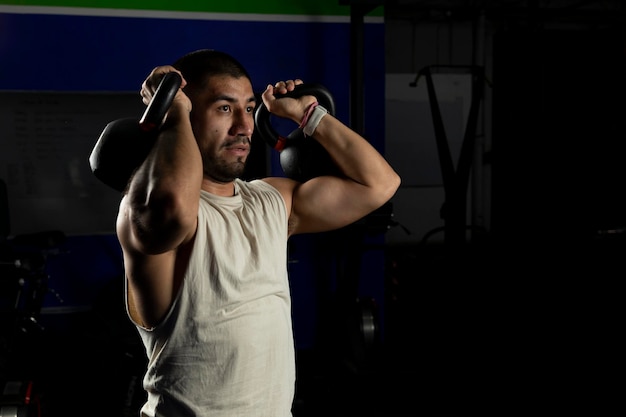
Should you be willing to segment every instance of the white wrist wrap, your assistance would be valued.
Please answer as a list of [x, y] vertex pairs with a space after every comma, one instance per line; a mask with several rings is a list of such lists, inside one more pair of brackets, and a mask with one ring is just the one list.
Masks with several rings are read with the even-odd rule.
[[307, 136], [312, 136], [314, 132], [321, 120], [328, 112], [323, 106], [317, 105], [309, 117], [303, 129], [304, 134]]

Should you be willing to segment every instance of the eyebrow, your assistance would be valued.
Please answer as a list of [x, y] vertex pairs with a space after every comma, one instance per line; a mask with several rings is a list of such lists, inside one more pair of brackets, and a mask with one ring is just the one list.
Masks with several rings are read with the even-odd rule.
[[[225, 101], [232, 103], [233, 103], [237, 101], [234, 97], [226, 95], [220, 95], [215, 97], [212, 101], [212, 102]], [[256, 103], [257, 101], [255, 96], [253, 95], [254, 96], [249, 97], [246, 103]]]

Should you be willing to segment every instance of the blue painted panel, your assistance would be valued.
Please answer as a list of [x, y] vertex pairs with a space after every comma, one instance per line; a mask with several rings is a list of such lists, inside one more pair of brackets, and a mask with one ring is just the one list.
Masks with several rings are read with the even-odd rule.
[[[249, 69], [256, 91], [262, 91], [267, 84], [278, 80], [296, 77], [326, 85], [335, 97], [338, 117], [347, 123], [349, 119], [350, 47], [350, 25], [346, 23], [250, 22], [51, 15], [28, 15], [0, 13], [0, 90], [107, 91], [138, 91], [141, 83], [153, 66], [172, 62], [181, 55], [189, 51], [202, 48], [213, 48], [227, 51], [239, 59]], [[366, 113], [374, 117], [366, 117], [368, 138], [378, 147], [382, 146], [384, 105], [384, 25], [372, 24], [365, 28], [365, 70]]]

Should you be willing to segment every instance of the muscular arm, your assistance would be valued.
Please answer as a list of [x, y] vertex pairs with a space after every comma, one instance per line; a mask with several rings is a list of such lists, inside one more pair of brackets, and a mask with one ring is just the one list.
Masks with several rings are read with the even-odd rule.
[[363, 138], [331, 115], [327, 114], [322, 119], [315, 131], [314, 136], [326, 149], [342, 172], [343, 177], [324, 176], [312, 179], [296, 187], [293, 195], [291, 221], [294, 233], [304, 233], [330, 230], [340, 228], [356, 221], [383, 205], [394, 195], [400, 183], [400, 178], [377, 150]]
[[[318, 232], [336, 229], [346, 226], [358, 220], [386, 203], [396, 192], [400, 184], [400, 178], [379, 152], [365, 139], [328, 113], [322, 118], [313, 135], [329, 153], [343, 175], [339, 176], [323, 176], [311, 179], [302, 184], [286, 179], [269, 179], [284, 195], [290, 209], [290, 234]], [[306, 108], [315, 98], [303, 97], [299, 99], [275, 99], [274, 91], [282, 93], [287, 92], [287, 86], [280, 86], [283, 88], [268, 86], [262, 97], [271, 112], [298, 122]], [[288, 89], [293, 89], [295, 83], [289, 82]]]
[[155, 325], [163, 316], [169, 307], [178, 287], [180, 263], [182, 259], [178, 254], [182, 251], [186, 253], [185, 244], [193, 238], [196, 226], [200, 189], [202, 178], [202, 163], [198, 147], [194, 137], [189, 119], [190, 104], [185, 96], [179, 91], [168, 113], [167, 119], [155, 144], [147, 158], [135, 173], [121, 202], [117, 220], [116, 229], [124, 254], [125, 270], [129, 287], [129, 304], [133, 318], [147, 327]]

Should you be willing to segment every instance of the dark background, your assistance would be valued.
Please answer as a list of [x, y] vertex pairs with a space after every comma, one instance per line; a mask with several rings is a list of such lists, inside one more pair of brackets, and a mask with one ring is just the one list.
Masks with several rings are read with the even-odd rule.
[[[353, 228], [291, 242], [294, 296], [299, 375], [294, 415], [363, 416], [447, 416], [610, 415], [624, 410], [618, 400], [621, 363], [623, 312], [620, 287], [624, 276], [626, 212], [624, 148], [625, 66], [624, 7], [619, 1], [351, 1], [357, 18], [379, 4], [385, 6], [385, 48], [367, 37], [363, 49], [369, 61], [385, 53], [385, 73], [410, 73], [428, 64], [484, 65], [491, 84], [487, 119], [491, 134], [480, 168], [490, 171], [487, 203], [491, 211], [487, 228], [476, 228], [461, 245], [427, 241], [418, 236], [407, 244], [389, 245], [384, 242], [386, 227], [400, 228], [383, 214]], [[4, 359], [4, 369], [37, 379], [48, 415], [84, 414], [85, 408], [98, 415], [133, 415], [141, 397], [139, 381], [143, 367], [143, 352], [120, 304], [121, 273], [115, 240], [107, 235], [88, 242], [74, 236], [68, 246], [75, 254], [94, 245], [107, 254], [104, 261], [93, 260], [95, 268], [119, 279], [100, 281], [88, 309], [74, 314], [44, 315], [45, 333], [30, 329], [26, 338], [16, 335], [18, 361]], [[450, 28], [472, 34], [483, 16], [488, 24], [487, 61], [478, 60], [474, 36], [451, 36], [446, 40], [453, 51], [421, 51], [414, 40], [400, 35], [399, 27], [407, 25], [433, 34], [420, 39], [429, 45]], [[341, 80], [336, 84], [342, 117], [349, 118], [350, 81], [360, 69], [371, 78], [372, 63], [355, 68], [341, 67]], [[340, 38], [355, 49], [353, 27], [339, 29]], [[317, 67], [312, 74], [332, 73], [331, 69]], [[103, 395], [112, 399], [104, 404], [93, 399]], [[3, 266], [5, 275], [14, 273], [12, 266]], [[52, 249], [52, 262], [62, 262]], [[385, 146], [393, 146], [391, 138], [384, 139]]]

